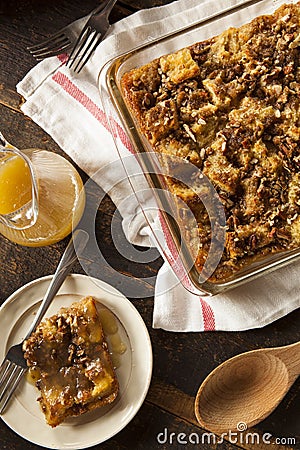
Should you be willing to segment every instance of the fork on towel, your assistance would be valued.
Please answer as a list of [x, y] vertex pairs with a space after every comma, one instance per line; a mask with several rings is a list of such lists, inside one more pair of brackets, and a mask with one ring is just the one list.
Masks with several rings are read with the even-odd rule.
[[[76, 42], [76, 40], [80, 31], [80, 26], [82, 22], [82, 18], [75, 21], [64, 27], [60, 30], [52, 35], [48, 38], [37, 44], [27, 47], [27, 49], [34, 58], [39, 61], [49, 57], [56, 56], [63, 53], [66, 53], [71, 50]], [[99, 13], [107, 6], [108, 0], [103, 0], [99, 6], [89, 13], [86, 24], [90, 17]]]
[[100, 12], [92, 14], [83, 28], [68, 59], [67, 64], [68, 67], [73, 69], [75, 73], [79, 73], [85, 65], [99, 44], [104, 38], [110, 26], [109, 20], [109, 15], [117, 0], [108, 0], [103, 8]]

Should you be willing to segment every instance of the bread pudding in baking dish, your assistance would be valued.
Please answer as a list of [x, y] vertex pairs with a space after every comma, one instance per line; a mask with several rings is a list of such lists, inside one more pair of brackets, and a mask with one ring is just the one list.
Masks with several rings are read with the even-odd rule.
[[[225, 281], [242, 269], [266, 256], [300, 247], [300, 15], [300, 2], [280, 6], [273, 14], [260, 16], [238, 28], [230, 28], [219, 35], [155, 59], [148, 63], [125, 73], [121, 80], [121, 87], [127, 105], [139, 130], [146, 139], [151, 149], [159, 155], [170, 155], [193, 164], [206, 176], [217, 192], [224, 209], [226, 218], [225, 243], [221, 259], [210, 280], [215, 283]], [[193, 213], [196, 220], [199, 240], [195, 265], [201, 271], [207, 258], [211, 242], [211, 226], [209, 217], [200, 199], [190, 186], [177, 179], [171, 164], [166, 171], [166, 182], [171, 192], [184, 201]]]
[[76, 416], [111, 403], [117, 398], [119, 385], [112, 364], [107, 344], [95, 304], [95, 300], [91, 297], [86, 297], [67, 308], [61, 308], [57, 314], [43, 321], [24, 344], [24, 356], [35, 380], [41, 395], [39, 401], [47, 422], [50, 426], [54, 427], [60, 424], [69, 416]]

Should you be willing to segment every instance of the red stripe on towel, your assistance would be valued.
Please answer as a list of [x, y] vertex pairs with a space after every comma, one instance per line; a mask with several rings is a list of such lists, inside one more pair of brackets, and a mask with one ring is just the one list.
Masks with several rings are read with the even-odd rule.
[[[73, 99], [77, 101], [91, 113], [108, 132], [111, 132], [111, 128], [107, 120], [105, 113], [83, 92], [64, 74], [59, 71], [53, 75], [52, 79], [64, 89]], [[121, 141], [124, 146], [129, 152], [134, 153], [132, 146], [126, 134], [120, 125], [111, 117], [111, 124], [115, 134], [115, 136], [119, 136]]]
[[66, 75], [58, 71], [53, 75], [52, 79], [63, 88], [65, 92], [66, 92], [83, 106], [105, 127], [108, 131], [110, 131], [108, 123], [105, 115], [103, 111], [85, 94], [71, 81], [69, 79]]
[[[184, 267], [179, 257], [177, 249], [174, 243], [173, 238], [170, 233], [165, 223], [160, 210], [158, 213], [160, 222], [164, 236], [169, 252], [170, 252], [168, 256], [170, 260], [169, 262], [171, 266], [179, 278], [183, 285], [193, 293], [194, 288]], [[215, 318], [213, 310], [210, 305], [199, 296], [203, 321], [203, 327], [204, 331], [215, 331]]]
[[202, 311], [204, 326], [204, 331], [211, 331], [215, 330], [215, 320], [214, 313], [210, 305], [205, 301], [201, 298], [200, 299], [200, 300]]
[[57, 56], [57, 57], [62, 64], [66, 64], [66, 63], [68, 60], [68, 54], [64, 53]]

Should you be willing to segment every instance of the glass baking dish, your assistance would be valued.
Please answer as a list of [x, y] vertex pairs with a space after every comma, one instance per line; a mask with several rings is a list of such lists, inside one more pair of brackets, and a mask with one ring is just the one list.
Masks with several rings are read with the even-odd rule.
[[[268, 255], [260, 258], [229, 276], [215, 280], [213, 274], [220, 260], [226, 237], [225, 226], [226, 219], [217, 194], [208, 179], [191, 164], [171, 156], [162, 156], [154, 152], [149, 143], [140, 131], [134, 118], [128, 107], [119, 82], [124, 74], [134, 68], [142, 66], [154, 59], [217, 35], [231, 26], [239, 26], [260, 15], [273, 13], [283, 3], [296, 3], [296, 1], [266, 0], [251, 0], [229, 6], [189, 26], [141, 45], [132, 50], [113, 59], [103, 67], [99, 75], [99, 88], [102, 105], [107, 118], [116, 147], [130, 182], [147, 221], [152, 230], [155, 243], [185, 288], [196, 294], [205, 295], [214, 295], [235, 287], [275, 269], [291, 263], [300, 257], [300, 248]], [[207, 258], [201, 271], [195, 263], [197, 250], [202, 244], [198, 235], [190, 231], [197, 229], [195, 218], [186, 205], [170, 192], [167, 179], [175, 174], [180, 183], [187, 184], [200, 199], [209, 218], [212, 231], [212, 237]], [[149, 207], [149, 188], [151, 200]]]

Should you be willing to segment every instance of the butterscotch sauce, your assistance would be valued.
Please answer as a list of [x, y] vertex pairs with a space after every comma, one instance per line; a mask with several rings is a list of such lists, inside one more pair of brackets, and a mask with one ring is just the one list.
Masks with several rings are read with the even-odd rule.
[[117, 333], [114, 334], [110, 336], [110, 341], [112, 348], [113, 352], [115, 352], [118, 354], [124, 354], [127, 348], [125, 344], [121, 339], [119, 334]]
[[120, 356], [125, 353], [127, 349], [126, 344], [122, 340], [119, 331], [117, 320], [113, 313], [108, 309], [103, 307], [99, 307], [98, 310], [104, 333], [108, 339], [110, 350], [110, 354], [111, 358], [114, 368], [118, 368], [120, 365]]
[[105, 308], [101, 308], [98, 310], [103, 330], [106, 335], [112, 335], [118, 332], [118, 325], [115, 317], [111, 311]]
[[15, 156], [7, 159], [4, 163], [0, 164], [0, 214], [8, 214], [17, 210], [31, 200], [31, 177], [28, 165], [20, 156]]
[[[120, 356], [126, 352], [127, 348], [120, 335], [118, 323], [116, 316], [108, 309], [102, 305], [96, 304], [103, 330], [109, 344], [110, 354], [111, 360], [114, 368], [119, 368], [121, 363]], [[40, 378], [40, 371], [37, 367], [33, 366], [29, 368], [29, 369], [26, 375], [26, 379], [30, 384], [35, 385]]]
[[33, 366], [31, 367], [30, 367], [26, 375], [26, 378], [29, 383], [35, 385], [36, 383], [40, 378], [40, 371], [37, 367]]

